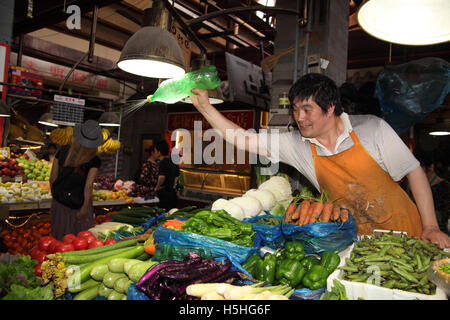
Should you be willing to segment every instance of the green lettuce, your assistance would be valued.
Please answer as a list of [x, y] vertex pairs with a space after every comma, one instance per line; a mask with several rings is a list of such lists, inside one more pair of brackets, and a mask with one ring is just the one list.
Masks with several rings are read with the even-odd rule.
[[40, 286], [33, 288], [28, 288], [20, 285], [12, 284], [10, 290], [8, 294], [1, 299], [4, 300], [53, 300], [54, 296], [53, 295], [53, 287], [51, 283], [45, 286]]

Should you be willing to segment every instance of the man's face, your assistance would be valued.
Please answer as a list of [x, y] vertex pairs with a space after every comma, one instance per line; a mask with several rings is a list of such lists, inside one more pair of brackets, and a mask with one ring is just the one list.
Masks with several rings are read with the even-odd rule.
[[293, 113], [294, 117], [302, 136], [308, 138], [315, 138], [319, 137], [323, 134], [330, 128], [331, 120], [333, 118], [334, 106], [331, 106], [326, 113], [310, 98], [306, 100], [301, 100], [295, 97], [294, 102]]

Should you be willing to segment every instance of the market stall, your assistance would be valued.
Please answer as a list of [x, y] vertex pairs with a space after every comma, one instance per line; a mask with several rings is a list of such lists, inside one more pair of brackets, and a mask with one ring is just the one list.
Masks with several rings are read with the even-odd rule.
[[[422, 240], [395, 231], [376, 231], [373, 235], [358, 237], [352, 213], [328, 202], [326, 191], [319, 195], [307, 190], [296, 196], [292, 196], [288, 180], [275, 175], [256, 189], [250, 189], [243, 195], [228, 199], [218, 199], [210, 207], [198, 208], [194, 206], [173, 209], [168, 212], [155, 206], [135, 206], [109, 212], [96, 221], [96, 226], [77, 235], [67, 234], [61, 242], [49, 236], [49, 225], [41, 225], [31, 229], [30, 234], [38, 236], [29, 252], [14, 255], [2, 254], [1, 272], [23, 268], [31, 287], [12, 280], [14, 272], [7, 275], [8, 284], [2, 293], [2, 299], [137, 300], [321, 300], [399, 299], [445, 300], [449, 292], [448, 267], [450, 253]], [[19, 236], [17, 230], [12, 233], [1, 231], [2, 238], [8, 241]]]

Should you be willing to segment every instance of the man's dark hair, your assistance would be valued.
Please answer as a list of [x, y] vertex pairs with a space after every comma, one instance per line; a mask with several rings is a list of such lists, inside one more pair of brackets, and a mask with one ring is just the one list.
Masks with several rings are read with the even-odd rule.
[[325, 75], [315, 73], [311, 73], [303, 76], [298, 80], [294, 84], [290, 89], [289, 94], [289, 99], [292, 107], [294, 105], [294, 101], [296, 98], [300, 100], [307, 100], [311, 97], [314, 102], [318, 104], [325, 114], [333, 104], [335, 107], [334, 114], [337, 116], [341, 115], [343, 111], [342, 108], [339, 89], [334, 81]]
[[158, 142], [155, 144], [156, 151], [157, 149], [163, 156], [167, 156], [169, 153], [169, 147], [168, 143], [164, 140], [162, 140]]
[[155, 145], [152, 145], [146, 149], [144, 150], [151, 155], [156, 149]]

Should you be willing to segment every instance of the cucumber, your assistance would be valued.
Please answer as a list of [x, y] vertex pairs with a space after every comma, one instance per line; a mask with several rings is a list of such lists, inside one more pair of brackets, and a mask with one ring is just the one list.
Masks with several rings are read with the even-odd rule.
[[128, 240], [120, 241], [119, 242], [105, 246], [98, 247], [90, 249], [85, 250], [73, 251], [69, 251], [57, 254], [55, 255], [57, 256], [61, 255], [60, 256], [64, 257], [69, 256], [83, 256], [105, 252], [122, 248], [131, 247], [135, 245], [139, 240], [140, 239], [132, 239]]
[[77, 287], [75, 287], [75, 284], [71, 286], [68, 286], [68, 292], [73, 293], [78, 293], [95, 286], [99, 284], [99, 281], [97, 281], [93, 279], [89, 279], [85, 281], [80, 283], [80, 284], [77, 289]]
[[140, 225], [138, 224], [144, 223], [148, 220], [146, 219], [140, 218], [122, 215], [116, 214], [110, 214], [111, 218], [113, 221]]
[[130, 259], [120, 258], [113, 258], [115, 259], [111, 259], [108, 264], [108, 268], [110, 272], [119, 273], [123, 273], [124, 271], [124, 263], [128, 261]]
[[99, 296], [108, 297], [108, 295], [114, 290], [112, 289], [107, 287], [102, 283], [100, 283], [98, 290], [98, 294]]
[[124, 300], [126, 299], [126, 295], [122, 293], [120, 293], [114, 290], [113, 289], [109, 295], [108, 295], [107, 299], [110, 300]]
[[124, 258], [133, 259], [145, 252], [144, 251], [144, 246], [141, 245], [137, 246], [128, 248], [128, 251], [125, 251], [113, 256], [109, 256], [87, 264], [80, 269], [80, 273], [71, 275], [68, 279], [67, 282], [68, 287], [72, 286], [72, 288], [79, 278], [80, 283], [84, 282], [90, 278], [90, 273], [93, 267], [97, 265], [106, 264], [113, 258]]
[[96, 283], [98, 284], [94, 286], [84, 290], [76, 295], [73, 299], [74, 300], [92, 300], [98, 296], [98, 291], [100, 284]]
[[137, 259], [135, 260], [146, 261], [152, 257], [153, 256], [145, 252], [143, 254], [135, 258]]
[[114, 290], [120, 293], [127, 294], [128, 290], [128, 286], [133, 283], [128, 277], [122, 277], [115, 281], [114, 286]]
[[106, 273], [103, 279], [103, 284], [107, 287], [113, 289], [114, 287], [114, 283], [119, 279], [123, 277], [126, 278], [128, 277], [123, 273], [117, 273], [109, 272], [107, 273]]
[[92, 254], [84, 256], [66, 256], [62, 258], [62, 261], [67, 265], [77, 264], [75, 265], [83, 264], [93, 262], [106, 257], [115, 255], [126, 251], [130, 249], [126, 246], [125, 248], [121, 248], [113, 250], [110, 250], [93, 255]]
[[150, 260], [136, 264], [130, 268], [128, 275], [128, 276], [132, 282], [138, 282], [143, 275], [147, 272], [150, 267], [158, 263], [159, 262], [151, 261], [153, 260]]
[[140, 263], [143, 261], [136, 259], [129, 259], [128, 261], [124, 263], [124, 271], [128, 276], [129, 271], [133, 265], [138, 264], [136, 263]]
[[109, 270], [108, 265], [104, 264], [103, 264], [93, 267], [92, 269], [90, 273], [90, 274], [92, 278], [93, 279], [97, 281], [102, 281], [106, 273], [110, 271]]

